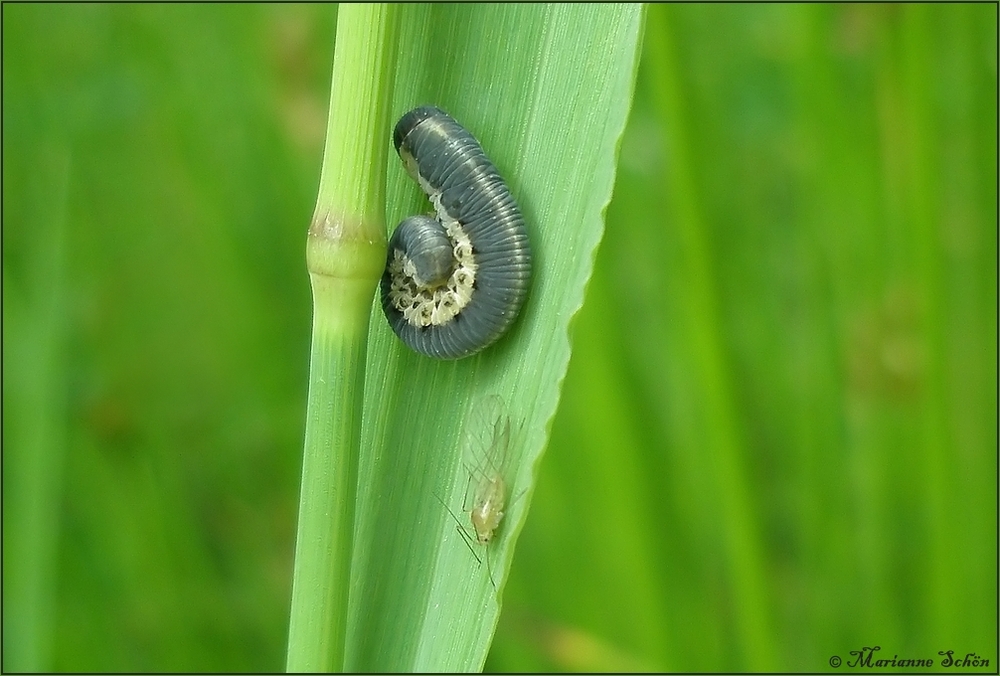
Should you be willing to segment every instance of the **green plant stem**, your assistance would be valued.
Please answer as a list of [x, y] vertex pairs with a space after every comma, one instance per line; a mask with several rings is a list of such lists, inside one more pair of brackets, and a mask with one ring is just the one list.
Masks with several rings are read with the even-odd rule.
[[318, 199], [308, 237], [307, 259], [314, 300], [314, 313], [309, 392], [286, 670], [291, 671], [339, 671], [343, 669], [353, 538], [366, 350], [371, 300], [385, 261], [384, 194], [388, 140], [388, 118], [398, 31], [397, 9], [382, 5], [345, 5], [339, 12], [328, 128]]
[[774, 652], [770, 642], [770, 624], [759, 539], [753, 532], [752, 503], [749, 496], [747, 473], [741, 462], [745, 454], [738, 421], [733, 406], [734, 393], [721, 337], [719, 296], [712, 274], [714, 262], [706, 230], [704, 210], [699, 202], [684, 102], [678, 65], [675, 59], [669, 8], [661, 7], [649, 14], [650, 38], [648, 43], [658, 69], [654, 94], [660, 113], [672, 128], [671, 159], [667, 176], [672, 187], [667, 205], [684, 251], [685, 276], [689, 280], [685, 320], [695, 367], [706, 386], [703, 402], [712, 425], [707, 429], [706, 451], [713, 454], [714, 473], [723, 516], [723, 530], [733, 593], [737, 596], [735, 621], [741, 650], [752, 670], [766, 670], [773, 662]]

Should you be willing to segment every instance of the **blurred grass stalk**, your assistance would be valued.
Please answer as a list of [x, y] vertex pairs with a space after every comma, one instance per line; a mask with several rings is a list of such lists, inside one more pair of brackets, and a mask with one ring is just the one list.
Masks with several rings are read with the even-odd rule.
[[398, 29], [398, 9], [391, 5], [345, 5], [339, 11], [327, 135], [317, 204], [308, 236], [307, 259], [314, 299], [314, 314], [307, 416], [286, 668], [291, 672], [342, 671], [350, 580], [367, 339], [372, 295], [382, 271], [385, 257], [384, 203], [387, 150], [385, 140], [393, 82]]
[[[33, 232], [33, 246], [28, 256], [26, 282], [11, 277], [5, 260], [3, 275], [4, 350], [3, 559], [3, 672], [44, 672], [53, 668], [54, 619], [56, 615], [57, 559], [63, 469], [67, 430], [65, 390], [66, 357], [65, 344], [67, 305], [67, 206], [71, 169], [70, 152], [59, 144], [41, 144], [33, 149], [35, 162], [30, 176], [16, 176], [10, 199], [20, 201], [12, 210], [27, 209], [27, 223]], [[5, 190], [4, 207], [12, 206]]]
[[712, 424], [704, 429], [704, 451], [712, 456], [714, 488], [724, 518], [722, 534], [730, 579], [735, 596], [737, 640], [751, 670], [766, 670], [774, 664], [774, 652], [759, 537], [755, 532], [751, 494], [745, 463], [747, 452], [738, 421], [731, 368], [723, 341], [719, 293], [713, 278], [714, 261], [705, 211], [701, 203], [692, 153], [697, 146], [689, 133], [690, 111], [680, 85], [680, 65], [674, 54], [677, 44], [669, 11], [650, 12], [648, 40], [654, 74], [653, 99], [661, 118], [673, 137], [670, 151], [673, 156], [665, 177], [665, 206], [677, 235], [682, 253], [679, 263], [687, 283], [683, 299], [682, 325], [691, 349], [692, 365], [702, 388], [703, 404]]

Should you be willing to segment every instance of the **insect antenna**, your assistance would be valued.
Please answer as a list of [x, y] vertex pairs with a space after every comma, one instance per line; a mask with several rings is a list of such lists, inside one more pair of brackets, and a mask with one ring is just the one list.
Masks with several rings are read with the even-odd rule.
[[446, 510], [456, 524], [456, 529], [472, 555], [476, 560], [479, 565], [482, 565], [482, 559], [476, 553], [472, 542], [472, 538], [466, 530], [459, 519], [443, 500], [435, 492], [433, 495]]

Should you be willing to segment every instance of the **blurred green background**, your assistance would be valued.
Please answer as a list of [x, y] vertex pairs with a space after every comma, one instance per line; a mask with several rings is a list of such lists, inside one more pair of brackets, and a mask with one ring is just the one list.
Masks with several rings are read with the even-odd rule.
[[[586, 305], [575, 322], [573, 359], [530, 513], [517, 550], [488, 670], [827, 670], [829, 657], [880, 644], [880, 658], [939, 658], [938, 651], [973, 652], [997, 665], [997, 5], [855, 5], [651, 6], [633, 111], [622, 145], [619, 176]], [[310, 308], [303, 244], [318, 185], [336, 18], [336, 7], [313, 5], [3, 5], [3, 670], [144, 671], [273, 671], [283, 668], [306, 388]]]

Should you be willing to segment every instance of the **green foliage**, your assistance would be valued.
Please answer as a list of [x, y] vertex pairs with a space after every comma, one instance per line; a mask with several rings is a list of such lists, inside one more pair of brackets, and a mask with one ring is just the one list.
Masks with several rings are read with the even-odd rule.
[[398, 42], [399, 8], [385, 4], [357, 3], [340, 9], [325, 147], [316, 207], [307, 234], [306, 258], [313, 298], [313, 313], [307, 407], [289, 625], [286, 670], [290, 672], [340, 672], [345, 670], [359, 478], [359, 453], [362, 424], [371, 299], [386, 263], [384, 188], [388, 151], [386, 140]]
[[[427, 359], [405, 348], [388, 327], [379, 308], [373, 310], [360, 471], [351, 627], [349, 631], [347, 669], [354, 671], [480, 671], [489, 648], [500, 609], [500, 594], [518, 534], [527, 515], [538, 465], [570, 355], [568, 324], [581, 304], [614, 181], [616, 151], [631, 102], [642, 13], [640, 5], [489, 5], [407, 6], [403, 11], [394, 107], [398, 113], [430, 101], [450, 112], [474, 131], [510, 185], [524, 213], [534, 254], [530, 297], [513, 329], [494, 347], [466, 360], [444, 362]], [[467, 526], [469, 467], [484, 461], [468, 448], [468, 438], [486, 434], [500, 414], [475, 422], [483, 405], [498, 395], [515, 430], [505, 474], [509, 505], [495, 540], [475, 554], [461, 541], [444, 502]], [[429, 204], [397, 162], [388, 171], [388, 221], [393, 225], [409, 214], [427, 212]], [[482, 41], [500, 26], [509, 40]], [[568, 146], [566, 137], [588, 140]]]
[[[864, 645], [881, 645], [884, 657], [933, 657], [941, 650], [977, 653], [996, 664], [997, 20], [996, 5], [686, 5], [649, 7], [636, 91], [602, 243], [573, 336], [573, 356], [532, 495], [521, 500], [523, 524], [487, 669], [818, 670]], [[303, 241], [315, 201], [329, 92], [336, 10], [328, 6], [3, 5], [4, 669], [99, 671], [278, 671], [284, 663], [304, 420], [310, 311]], [[518, 147], [489, 122], [495, 95], [519, 84], [489, 79], [464, 98], [439, 102], [477, 131], [519, 190], [542, 190], [558, 177], [520, 173]], [[478, 588], [456, 583], [453, 594], [489, 594], [490, 585], [440, 508], [434, 528], [450, 528], [455, 559], [478, 576]], [[432, 35], [469, 31], [495, 53], [509, 39], [502, 26], [430, 21]], [[390, 166], [387, 221], [422, 208], [418, 194]], [[410, 79], [414, 99], [477, 77], [475, 71], [428, 83]], [[549, 146], [572, 156], [586, 139], [558, 134]], [[526, 315], [512, 342], [549, 329]], [[533, 416], [514, 388], [505, 391], [516, 418]], [[378, 324], [369, 357], [393, 338]], [[462, 485], [444, 498], [454, 510]]]
[[686, 6], [650, 7], [637, 91], [604, 240], [574, 339], [574, 354], [532, 509], [515, 560], [489, 669], [824, 670], [830, 656], [880, 644], [883, 657], [934, 657], [939, 650], [972, 651], [996, 662], [996, 256], [996, 8], [992, 6]]

